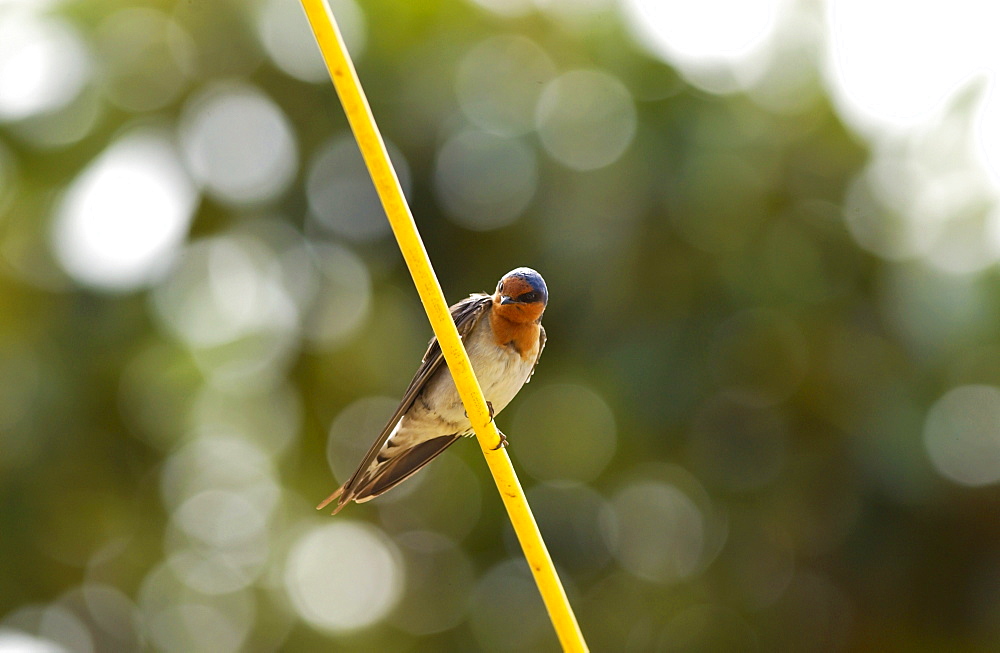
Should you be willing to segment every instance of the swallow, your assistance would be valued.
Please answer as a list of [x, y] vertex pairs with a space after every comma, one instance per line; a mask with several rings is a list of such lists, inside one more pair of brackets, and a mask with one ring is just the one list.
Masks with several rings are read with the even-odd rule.
[[[336, 500], [335, 514], [351, 501], [359, 503], [371, 500], [409, 478], [461, 437], [473, 435], [473, 430], [436, 338], [432, 337], [426, 352], [398, 407], [350, 479], [316, 507], [321, 510]], [[532, 375], [546, 343], [546, 333], [540, 322], [548, 300], [547, 286], [541, 275], [531, 268], [520, 267], [504, 275], [493, 294], [475, 293], [452, 306], [450, 311], [486, 399], [492, 417], [503, 410]], [[501, 433], [501, 446], [506, 446], [506, 437]]]

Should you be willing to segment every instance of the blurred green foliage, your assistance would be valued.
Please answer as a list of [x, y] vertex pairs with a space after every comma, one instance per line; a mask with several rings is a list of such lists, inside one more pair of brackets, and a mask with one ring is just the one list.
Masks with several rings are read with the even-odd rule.
[[[527, 264], [544, 274], [552, 297], [544, 321], [550, 340], [534, 379], [498, 420], [590, 646], [595, 651], [706, 650], [996, 650], [1000, 643], [1000, 568], [996, 446], [949, 436], [995, 428], [1000, 359], [996, 271], [964, 277], [944, 275], [920, 260], [889, 262], [859, 248], [845, 224], [844, 197], [870, 155], [843, 127], [814, 78], [790, 111], [767, 110], [746, 94], [713, 95], [688, 86], [674, 70], [637, 47], [612, 6], [569, 22], [545, 11], [504, 18], [465, 2], [335, 2], [380, 127], [395, 153], [421, 232], [449, 300], [492, 287], [506, 270]], [[400, 489], [332, 519], [311, 509], [358, 463], [418, 364], [430, 329], [352, 147], [336, 96], [317, 70], [297, 7], [279, 3], [77, 1], [30, 11], [45, 29], [67, 30], [86, 56], [76, 95], [29, 115], [7, 115], [0, 133], [0, 651], [20, 632], [76, 650], [554, 650], [556, 642], [475, 443], [461, 443]], [[195, 198], [160, 217], [181, 230], [145, 256], [128, 230], [170, 202], [146, 195], [127, 199], [128, 220], [108, 223], [76, 206], [68, 188], [109, 149], [137, 134], [185, 172], [165, 197]], [[138, 181], [156, 189], [172, 168], [165, 163]], [[19, 5], [0, 6], [0, 21], [19, 21]]]

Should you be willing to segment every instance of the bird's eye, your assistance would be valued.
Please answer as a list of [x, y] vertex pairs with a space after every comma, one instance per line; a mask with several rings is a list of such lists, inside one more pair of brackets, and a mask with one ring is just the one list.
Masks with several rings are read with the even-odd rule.
[[535, 301], [537, 297], [536, 292], [528, 292], [523, 294], [518, 297], [518, 301], [524, 303], [530, 303]]

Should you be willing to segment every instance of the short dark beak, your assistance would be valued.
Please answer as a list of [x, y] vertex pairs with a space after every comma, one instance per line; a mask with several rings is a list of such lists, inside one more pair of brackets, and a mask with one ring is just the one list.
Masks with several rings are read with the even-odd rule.
[[505, 295], [501, 295], [501, 299], [500, 304], [503, 305], [515, 303], [514, 299], [510, 297]]

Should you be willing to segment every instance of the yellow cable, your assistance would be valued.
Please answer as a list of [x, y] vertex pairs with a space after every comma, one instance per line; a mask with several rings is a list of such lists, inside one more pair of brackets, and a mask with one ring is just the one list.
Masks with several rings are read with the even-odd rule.
[[[408, 206], [335, 20], [325, 0], [300, 0], [402, 253], [487, 461], [563, 649], [575, 652], [588, 650], [583, 636], [506, 451], [502, 449], [494, 450], [501, 439], [492, 421], [480, 386], [452, 319], [444, 296]], [[503, 606], [496, 606], [496, 619], [504, 620]]]

